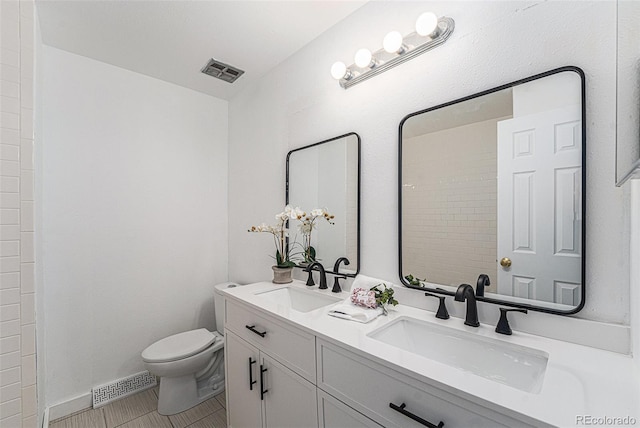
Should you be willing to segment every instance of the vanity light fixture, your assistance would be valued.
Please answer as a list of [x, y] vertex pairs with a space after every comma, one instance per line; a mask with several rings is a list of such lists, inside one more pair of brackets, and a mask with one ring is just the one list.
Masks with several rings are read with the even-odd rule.
[[421, 36], [431, 36], [437, 34], [438, 24], [438, 18], [434, 13], [430, 12], [425, 12], [419, 16], [415, 25], [417, 35], [418, 34]]
[[347, 69], [347, 66], [342, 62], [337, 61], [339, 62], [334, 63], [331, 68], [331, 74], [333, 78], [337, 80], [342, 79], [349, 79], [353, 76], [352, 75], [351, 71]]
[[373, 57], [371, 51], [365, 48], [362, 48], [357, 51], [354, 57], [354, 62], [358, 67], [363, 69], [368, 68], [372, 68], [376, 66], [377, 61]]
[[401, 54], [405, 52], [408, 48], [403, 42], [403, 38], [401, 33], [397, 31], [391, 31], [384, 37], [383, 42], [383, 49], [388, 53], [392, 53]]
[[454, 30], [455, 25], [454, 20], [448, 17], [438, 18], [433, 12], [425, 12], [418, 17], [415, 27], [416, 31], [404, 36], [399, 31], [391, 31], [384, 37], [383, 48], [373, 53], [366, 48], [360, 49], [356, 52], [353, 65], [347, 67], [343, 62], [335, 62], [331, 68], [331, 74], [334, 79], [338, 80], [341, 87], [346, 89], [367, 79], [381, 73], [413, 58], [444, 43]]

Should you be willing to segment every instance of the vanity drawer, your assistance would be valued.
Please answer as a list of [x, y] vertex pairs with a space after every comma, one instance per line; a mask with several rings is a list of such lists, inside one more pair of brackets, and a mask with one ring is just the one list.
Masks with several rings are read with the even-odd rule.
[[257, 346], [260, 350], [273, 357], [298, 374], [314, 384], [316, 383], [316, 365], [315, 336], [275, 319], [264, 313], [237, 303], [226, 300], [226, 322], [225, 327], [247, 341]]
[[320, 389], [318, 389], [318, 419], [320, 428], [384, 428], [381, 426]]
[[[416, 421], [401, 412], [408, 412], [436, 426], [442, 421], [447, 428], [464, 427], [484, 427], [491, 428], [532, 426], [485, 408], [418, 381], [365, 358], [361, 357], [334, 345], [318, 340], [318, 387], [324, 390], [385, 427], [423, 427], [428, 425]], [[405, 404], [404, 408], [395, 410], [389, 404], [399, 407]]]

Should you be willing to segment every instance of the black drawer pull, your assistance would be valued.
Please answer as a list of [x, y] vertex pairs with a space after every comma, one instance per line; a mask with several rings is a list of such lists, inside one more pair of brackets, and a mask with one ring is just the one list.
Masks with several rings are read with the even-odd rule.
[[257, 334], [262, 337], [265, 337], [266, 335], [266, 331], [262, 332], [259, 331], [255, 329], [255, 325], [250, 325], [252, 326], [246, 325], [245, 327], [251, 331]]
[[251, 356], [250, 358], [249, 356], [249, 386], [250, 390], [253, 390], [253, 384], [255, 384], [258, 382], [255, 380], [253, 380], [252, 371], [252, 365], [256, 363], [258, 361], [256, 360], [252, 360]]
[[405, 409], [406, 405], [407, 404], [403, 403], [399, 406], [389, 402], [389, 407], [398, 412], [408, 417], [421, 424], [430, 428], [441, 428], [444, 426], [444, 422], [440, 421], [437, 425], [433, 424], [426, 420], [406, 410]]
[[264, 400], [264, 396], [268, 391], [268, 389], [264, 389], [264, 373], [267, 372], [267, 368], [263, 368], [265, 367], [262, 365], [260, 367], [260, 382], [261, 396], [261, 400]]

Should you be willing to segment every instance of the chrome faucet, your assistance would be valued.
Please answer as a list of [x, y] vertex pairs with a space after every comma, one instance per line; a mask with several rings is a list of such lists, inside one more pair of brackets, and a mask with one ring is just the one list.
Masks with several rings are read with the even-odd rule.
[[304, 272], [308, 272], [309, 274], [306, 284], [307, 286], [311, 286], [315, 285], [313, 278], [313, 271], [316, 266], [320, 274], [320, 280], [319, 289], [327, 289], [326, 274], [325, 270], [322, 264], [316, 261], [307, 266]]
[[458, 288], [455, 294], [454, 300], [461, 302], [467, 301], [466, 311], [466, 315], [464, 324], [474, 327], [478, 327], [480, 324], [478, 320], [477, 309], [477, 305], [475, 296], [474, 291], [472, 286], [468, 284], [461, 284]]

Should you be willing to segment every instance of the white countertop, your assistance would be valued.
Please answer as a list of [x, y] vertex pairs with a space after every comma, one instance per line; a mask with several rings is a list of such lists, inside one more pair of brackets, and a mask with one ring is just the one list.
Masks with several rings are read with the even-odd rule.
[[[632, 417], [640, 425], [640, 374], [630, 356], [514, 331], [512, 336], [496, 334], [492, 325], [482, 325], [477, 328], [465, 326], [462, 319], [438, 320], [434, 313], [400, 304], [390, 309], [388, 316], [381, 316], [367, 324], [340, 319], [327, 315], [330, 305], [307, 313], [298, 312], [255, 295], [282, 286], [267, 281], [223, 290], [226, 297], [264, 310], [279, 319], [288, 322], [325, 340], [339, 345], [417, 379], [488, 408], [516, 418], [520, 414], [548, 424], [563, 427], [588, 425], [585, 418], [617, 418]], [[429, 359], [370, 338], [367, 334], [401, 316], [407, 316], [493, 339], [528, 347], [546, 352], [550, 356], [540, 393], [528, 393]], [[344, 298], [348, 297], [347, 291], [338, 294], [305, 285], [300, 280], [286, 285]], [[591, 421], [591, 425], [608, 425]], [[423, 298], [420, 293], [416, 293], [416, 298]]]

